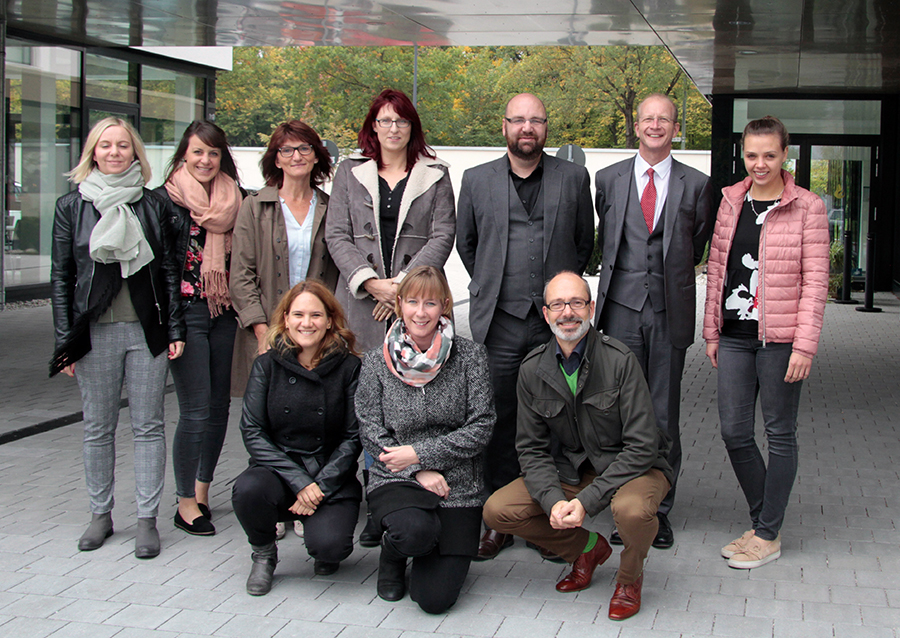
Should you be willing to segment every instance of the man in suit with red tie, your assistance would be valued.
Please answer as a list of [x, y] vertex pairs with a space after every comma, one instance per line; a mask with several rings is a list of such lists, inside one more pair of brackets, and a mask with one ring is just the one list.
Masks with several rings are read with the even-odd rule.
[[[674, 536], [668, 515], [672, 508], [681, 462], [679, 414], [681, 380], [687, 348], [694, 339], [696, 299], [694, 268], [700, 261], [713, 226], [709, 177], [671, 158], [672, 138], [679, 132], [676, 104], [664, 94], [651, 94], [638, 105], [635, 131], [639, 138], [639, 153], [634, 157], [601, 170], [596, 175], [596, 210], [599, 218], [598, 241], [602, 247], [602, 261], [595, 317], [597, 328], [627, 345], [636, 354], [648, 383], [658, 427], [669, 436], [671, 447], [668, 458], [676, 478], [658, 511], [659, 530], [652, 546], [665, 550], [674, 544]], [[622, 543], [615, 531], [609, 542]]]

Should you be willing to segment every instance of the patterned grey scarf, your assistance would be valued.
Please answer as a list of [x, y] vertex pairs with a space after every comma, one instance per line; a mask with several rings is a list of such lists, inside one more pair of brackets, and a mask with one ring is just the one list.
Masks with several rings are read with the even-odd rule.
[[144, 234], [143, 227], [129, 204], [139, 201], [143, 195], [144, 182], [139, 161], [135, 161], [127, 170], [120, 174], [104, 174], [95, 168], [79, 187], [79, 192], [85, 201], [92, 202], [101, 217], [91, 233], [90, 242], [90, 255], [93, 260], [100, 263], [120, 262], [122, 278], [126, 278], [136, 273], [155, 258], [152, 249]]

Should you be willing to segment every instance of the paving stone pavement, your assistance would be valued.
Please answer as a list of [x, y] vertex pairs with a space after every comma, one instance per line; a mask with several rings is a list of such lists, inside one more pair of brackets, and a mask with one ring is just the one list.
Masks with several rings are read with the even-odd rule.
[[[900, 638], [900, 405], [900, 302], [892, 295], [878, 294], [879, 314], [860, 314], [852, 306], [828, 305], [821, 348], [803, 395], [799, 420], [800, 470], [783, 530], [783, 556], [774, 563], [749, 572], [728, 569], [718, 549], [747, 528], [746, 506], [719, 438], [715, 396], [715, 371], [706, 362], [700, 342], [689, 350], [684, 378], [682, 414], [685, 457], [676, 506], [671, 516], [677, 543], [668, 551], [652, 550], [646, 565], [642, 612], [619, 624], [605, 618], [617, 560], [598, 569], [592, 587], [574, 595], [557, 594], [553, 586], [566, 567], [543, 561], [520, 541], [493, 561], [473, 564], [458, 604], [447, 614], [430, 616], [408, 599], [390, 605], [374, 595], [378, 550], [358, 548], [332, 577], [316, 577], [300, 540], [290, 532], [282, 543], [274, 590], [261, 599], [245, 595], [244, 584], [249, 567], [249, 548], [229, 504], [231, 482], [247, 463], [238, 429], [240, 402], [233, 402], [230, 428], [213, 487], [212, 500], [216, 537], [190, 537], [171, 526], [175, 508], [171, 468], [161, 514], [162, 555], [152, 561], [139, 561], [132, 556], [135, 525], [131, 441], [127, 409], [123, 410], [118, 435], [115, 534], [95, 553], [79, 553], [75, 543], [89, 519], [81, 459], [81, 426], [77, 423], [0, 445], [0, 635], [18, 638], [67, 637], [167, 638], [200, 636], [417, 638], [435, 634], [452, 636], [602, 638], [719, 636], [764, 637]], [[76, 384], [70, 379], [46, 380], [50, 318], [47, 307], [0, 312], [0, 434], [80, 411]], [[166, 400], [169, 444], [177, 415], [175, 395]], [[610, 515], [602, 513], [593, 524], [602, 532], [611, 528]], [[464, 326], [466, 307], [458, 306], [457, 319]]]

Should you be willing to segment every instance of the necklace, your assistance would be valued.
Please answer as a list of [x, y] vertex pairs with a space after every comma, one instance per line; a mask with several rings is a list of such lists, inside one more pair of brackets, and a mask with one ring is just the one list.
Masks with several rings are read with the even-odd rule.
[[749, 198], [750, 203], [752, 212], [755, 214], [756, 218], [760, 218], [758, 217], [780, 203], [780, 198], [773, 201], [771, 205], [763, 211], [757, 211], [754, 204], [755, 200], [753, 198]]

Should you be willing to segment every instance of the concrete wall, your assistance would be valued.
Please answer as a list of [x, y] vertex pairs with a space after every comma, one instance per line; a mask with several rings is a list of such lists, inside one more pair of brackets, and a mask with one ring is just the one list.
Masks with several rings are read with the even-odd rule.
[[[506, 149], [497, 147], [434, 147], [435, 151], [441, 159], [450, 164], [450, 173], [455, 193], [458, 193], [463, 172], [469, 168], [502, 156]], [[264, 148], [236, 147], [232, 149], [244, 186], [251, 189], [261, 188], [264, 184], [259, 168], [259, 161], [264, 153]], [[586, 167], [591, 176], [593, 193], [593, 176], [598, 170], [634, 155], [637, 150], [609, 149], [585, 149]], [[710, 171], [710, 151], [679, 151], [673, 151], [673, 157], [686, 164], [695, 168], [708, 175]], [[557, 149], [548, 149], [548, 153], [555, 154]], [[330, 190], [330, 183], [325, 189]]]

